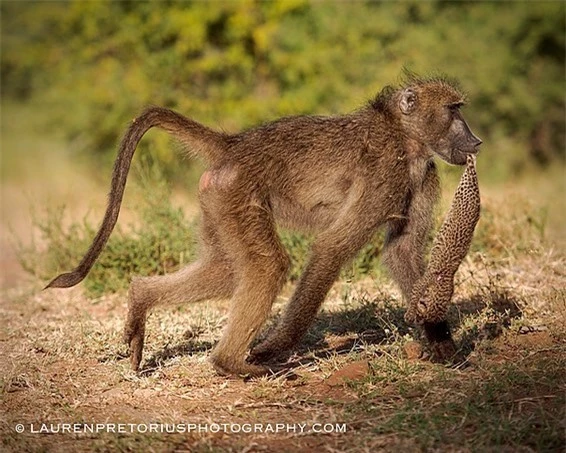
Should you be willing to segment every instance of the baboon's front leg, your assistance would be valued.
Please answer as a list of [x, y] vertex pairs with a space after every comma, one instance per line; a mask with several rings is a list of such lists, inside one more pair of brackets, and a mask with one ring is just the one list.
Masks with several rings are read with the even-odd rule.
[[[383, 259], [392, 277], [400, 287], [406, 306], [410, 301], [413, 288], [424, 273], [425, 266], [424, 255], [426, 240], [429, 230], [427, 225], [418, 226], [411, 223], [411, 218], [407, 221], [397, 221], [389, 226]], [[443, 361], [455, 354], [456, 347], [451, 335], [448, 322], [444, 320], [440, 322], [426, 322], [423, 326], [425, 335], [431, 347], [434, 359]]]
[[372, 229], [363, 229], [356, 225], [351, 225], [346, 222], [322, 234], [313, 245], [309, 261], [298, 283], [294, 293], [279, 323], [271, 334], [260, 344], [253, 349], [250, 355], [250, 361], [259, 363], [280, 357], [294, 347], [304, 335], [312, 324], [319, 309], [332, 285], [338, 276], [343, 264], [352, 258], [357, 252], [371, 237]]
[[424, 322], [424, 326], [427, 337], [433, 346], [434, 355], [440, 360], [449, 360], [455, 351], [454, 345], [450, 338], [448, 325], [445, 321], [445, 317], [454, 292], [454, 275], [468, 251], [473, 238], [474, 230], [480, 216], [481, 201], [475, 164], [476, 156], [470, 153], [467, 157], [467, 165], [454, 196], [451, 206], [436, 236], [431, 250], [429, 263], [424, 275], [416, 284], [412, 293], [409, 307], [404, 318], [410, 322]]
[[389, 220], [387, 227], [387, 231], [383, 253], [383, 262], [388, 269], [391, 276], [397, 283], [407, 304], [410, 299], [414, 285], [424, 273], [426, 265], [424, 260], [425, 250], [433, 223], [434, 208], [439, 196], [439, 182], [436, 168], [431, 161], [427, 166], [423, 178], [422, 183], [414, 182], [413, 194], [403, 218]]
[[423, 274], [425, 269], [424, 252], [427, 234], [429, 230], [427, 225], [415, 225], [409, 216], [407, 219], [392, 220], [388, 225], [383, 254], [383, 263], [387, 268], [392, 279], [397, 283], [406, 303], [410, 300], [414, 284], [418, 281]]
[[[387, 266], [392, 277], [398, 284], [402, 292], [404, 301], [408, 306], [414, 286], [424, 273], [425, 265], [424, 258], [425, 238], [429, 231], [422, 228], [411, 228], [410, 221], [404, 224], [405, 228], [402, 228], [403, 224], [397, 224], [389, 227], [384, 254], [384, 261]], [[430, 345], [435, 360], [445, 361], [456, 353], [456, 347], [452, 338], [448, 322], [444, 320], [439, 322], [427, 322], [423, 324], [425, 336]]]
[[[400, 287], [405, 303], [409, 304], [415, 283], [423, 276], [426, 266], [424, 258], [426, 247], [432, 227], [432, 217], [439, 192], [439, 184], [435, 166], [429, 166], [421, 188], [414, 193], [406, 214], [406, 218], [389, 221], [383, 256], [383, 262], [387, 267], [392, 277]], [[448, 322], [444, 320], [439, 322], [428, 322], [423, 325], [425, 335], [436, 359], [444, 360], [454, 355], [456, 348], [450, 332], [450, 328]]]

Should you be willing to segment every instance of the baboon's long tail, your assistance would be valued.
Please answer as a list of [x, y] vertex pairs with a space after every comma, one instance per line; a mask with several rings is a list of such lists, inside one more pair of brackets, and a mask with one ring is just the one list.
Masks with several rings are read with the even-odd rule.
[[44, 288], [66, 288], [76, 285], [85, 278], [103, 249], [117, 221], [131, 162], [137, 146], [144, 134], [152, 127], [159, 127], [169, 132], [183, 143], [189, 147], [191, 151], [212, 163], [220, 159], [223, 148], [224, 135], [216, 132], [196, 122], [168, 109], [157, 107], [149, 107], [138, 118], [134, 119], [123, 138], [119, 150], [114, 166], [107, 208], [100, 228], [87, 252], [80, 263], [73, 271], [59, 275]]

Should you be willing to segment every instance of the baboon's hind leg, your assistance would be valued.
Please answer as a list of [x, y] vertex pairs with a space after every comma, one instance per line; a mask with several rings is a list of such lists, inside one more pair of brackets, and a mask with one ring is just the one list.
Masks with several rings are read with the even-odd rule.
[[161, 276], [134, 278], [130, 286], [127, 318], [124, 330], [124, 342], [129, 345], [132, 370], [138, 370], [141, 362], [144, 342], [146, 318], [150, 309], [161, 304], [175, 304], [231, 297], [235, 288], [233, 266], [219, 247], [218, 242], [208, 218], [203, 217], [203, 232], [202, 257], [196, 261], [173, 273]]
[[130, 288], [128, 313], [124, 331], [124, 342], [129, 345], [132, 369], [138, 370], [141, 361], [144, 341], [147, 314], [150, 309], [160, 304], [176, 304], [186, 302], [196, 302], [210, 299], [227, 298], [231, 296], [234, 290], [233, 278], [230, 266], [225, 262], [217, 260], [208, 261], [200, 260], [185, 267], [174, 273], [162, 276], [135, 278], [132, 282]]

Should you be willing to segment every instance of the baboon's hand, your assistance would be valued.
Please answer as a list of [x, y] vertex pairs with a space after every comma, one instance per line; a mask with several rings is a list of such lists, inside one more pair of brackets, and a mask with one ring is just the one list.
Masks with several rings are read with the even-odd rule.
[[276, 340], [269, 338], [252, 349], [248, 358], [248, 362], [253, 363], [266, 363], [282, 357], [288, 352], [291, 346], [285, 344], [285, 342]]
[[431, 356], [432, 361], [442, 363], [448, 363], [454, 360], [457, 352], [456, 346], [453, 340], [450, 337], [450, 339], [438, 342], [431, 342], [430, 347], [431, 347], [432, 357]]

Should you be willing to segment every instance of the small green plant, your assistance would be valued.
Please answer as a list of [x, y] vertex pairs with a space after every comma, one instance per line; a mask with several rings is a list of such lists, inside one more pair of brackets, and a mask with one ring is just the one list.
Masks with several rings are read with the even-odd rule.
[[[103, 252], [85, 280], [85, 285], [88, 295], [95, 297], [108, 292], [114, 292], [125, 289], [132, 275], [147, 275], [162, 274], [174, 271], [184, 263], [193, 259], [196, 249], [196, 226], [194, 221], [189, 221], [180, 209], [173, 207], [169, 200], [169, 190], [158, 169], [154, 167], [142, 171], [139, 179], [142, 192], [141, 201], [136, 210], [140, 220], [126, 232], [119, 227], [110, 238]], [[34, 226], [39, 232], [44, 247], [40, 248], [35, 244], [28, 246], [18, 245], [18, 255], [23, 268], [45, 281], [52, 278], [58, 273], [69, 270], [78, 263], [88, 248], [97, 231], [85, 218], [80, 222], [74, 222], [68, 227], [64, 227], [65, 207], [47, 210], [44, 216], [34, 216]]]

